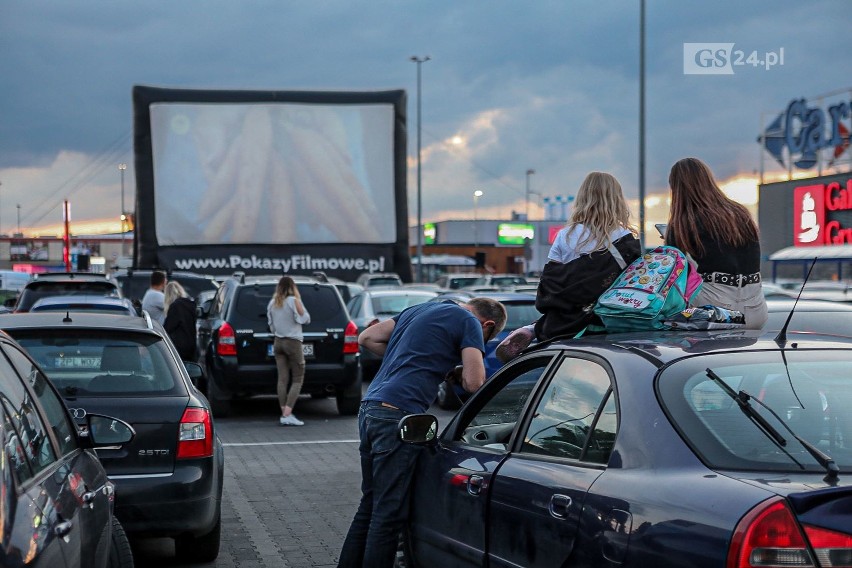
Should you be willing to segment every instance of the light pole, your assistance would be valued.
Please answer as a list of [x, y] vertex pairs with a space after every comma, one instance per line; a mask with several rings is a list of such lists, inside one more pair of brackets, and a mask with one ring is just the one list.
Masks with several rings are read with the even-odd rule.
[[117, 166], [120, 172], [121, 184], [121, 212], [120, 219], [121, 241], [121, 257], [125, 256], [125, 242], [126, 224], [125, 226], [126, 216], [124, 198], [124, 173], [127, 167], [125, 163], [121, 163]]
[[422, 243], [423, 239], [422, 218], [421, 174], [421, 64], [431, 59], [429, 55], [423, 57], [411, 56], [409, 59], [417, 64], [417, 200], [417, 254], [418, 260], [417, 279], [418, 283], [423, 281], [423, 256]]
[[473, 192], [474, 210], [474, 236], [475, 248], [478, 247], [478, 200], [483, 194], [482, 190], [477, 190]]
[[21, 205], [17, 203], [17, 235], [19, 236], [21, 235], [20, 222], [20, 213]]
[[639, 200], [639, 241], [643, 251], [645, 244], [645, 155], [646, 151], [645, 146], [645, 50], [645, 0], [641, 0], [640, 5], [640, 78], [639, 85], [640, 89], [639, 98], [639, 162], [638, 166], [639, 172], [638, 188]]
[[526, 169], [526, 183], [525, 206], [525, 211], [526, 221], [529, 222], [529, 197], [531, 192], [530, 189], [530, 176], [535, 173], [535, 169]]

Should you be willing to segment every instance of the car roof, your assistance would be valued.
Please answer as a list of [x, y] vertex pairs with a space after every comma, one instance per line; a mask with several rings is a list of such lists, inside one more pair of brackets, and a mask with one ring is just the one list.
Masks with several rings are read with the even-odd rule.
[[[775, 340], [778, 331], [765, 332], [758, 330], [729, 330], [708, 331], [648, 331], [613, 334], [590, 334], [574, 339], [554, 340], [531, 346], [527, 352], [535, 352], [547, 350], [568, 350], [572, 348], [581, 348], [588, 351], [595, 351], [605, 357], [628, 350], [660, 366], [695, 355], [736, 351], [758, 351], [779, 350], [779, 345]], [[788, 331], [786, 345], [799, 349], [815, 348], [820, 349], [852, 349], [852, 339], [816, 337], [810, 334]]]
[[401, 287], [381, 287], [377, 288], [370, 288], [358, 293], [357, 295], [382, 296], [400, 296], [419, 295], [436, 296], [439, 294], [432, 290], [416, 289]]
[[128, 306], [128, 300], [124, 298], [94, 295], [60, 295], [56, 296], [48, 296], [37, 300], [30, 309], [50, 305], [79, 304], [108, 305], [113, 305]]
[[[116, 331], [126, 331], [155, 333], [159, 335], [163, 335], [160, 331], [154, 328], [150, 318], [129, 315], [105, 314], [90, 312], [72, 312], [68, 314], [61, 312], [45, 312], [9, 314], [0, 314], [0, 329], [45, 329], [60, 328], [83, 329], [104, 329]], [[72, 321], [64, 321], [66, 317]]]
[[30, 282], [47, 281], [109, 281], [115, 283], [111, 276], [97, 273], [77, 272], [47, 272], [43, 273], [38, 273], [34, 274]]
[[852, 305], [846, 303], [815, 299], [799, 299], [797, 303], [794, 296], [790, 298], [772, 297], [766, 299], [768, 312], [788, 312], [793, 309], [795, 303], [795, 312], [819, 312], [826, 311], [831, 312], [835, 311], [842, 312], [848, 312], [852, 311]]

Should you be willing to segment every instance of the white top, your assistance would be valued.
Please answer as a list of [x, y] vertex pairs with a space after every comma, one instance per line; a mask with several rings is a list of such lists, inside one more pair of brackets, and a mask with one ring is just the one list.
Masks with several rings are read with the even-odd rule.
[[152, 289], [148, 289], [143, 297], [141, 306], [143, 310], [148, 312], [151, 318], [163, 325], [165, 317], [164, 304], [164, 292]]
[[310, 315], [303, 305], [304, 314], [300, 315], [296, 309], [294, 296], [287, 296], [281, 308], [274, 307], [274, 300], [270, 300], [267, 309], [267, 317], [269, 328], [276, 337], [295, 339], [301, 341], [303, 340], [302, 325], [310, 323]]
[[[587, 236], [589, 232], [582, 224], [577, 224], [569, 234], [568, 227], [561, 229], [555, 238], [548, 256], [549, 260], [565, 264], [585, 254], [589, 254], [598, 249], [598, 244], [596, 240], [592, 239], [583, 244], [582, 248], [578, 248], [579, 243]], [[631, 233], [628, 229], [622, 227], [613, 231], [610, 235], [611, 243]]]

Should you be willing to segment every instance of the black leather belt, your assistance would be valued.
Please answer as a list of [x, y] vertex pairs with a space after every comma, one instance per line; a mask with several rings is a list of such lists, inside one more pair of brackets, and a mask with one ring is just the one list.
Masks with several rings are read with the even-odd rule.
[[761, 275], [759, 272], [745, 275], [743, 274], [732, 274], [717, 272], [710, 273], [702, 273], [701, 275], [704, 282], [709, 282], [736, 287], [741, 287], [748, 284], [761, 283]]

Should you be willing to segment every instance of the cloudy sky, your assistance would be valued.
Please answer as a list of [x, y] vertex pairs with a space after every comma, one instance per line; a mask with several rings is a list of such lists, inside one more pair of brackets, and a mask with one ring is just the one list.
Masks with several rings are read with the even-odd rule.
[[[409, 212], [416, 216], [416, 65], [408, 59], [413, 55], [432, 57], [422, 65], [422, 193], [424, 222], [472, 216], [474, 190], [480, 188], [479, 217], [501, 218], [525, 209], [525, 172], [532, 168], [531, 189], [542, 196], [571, 195], [589, 170], [609, 171], [620, 179], [629, 199], [638, 196], [639, 0], [391, 0], [91, 1], [0, 0], [0, 231], [7, 232], [16, 225], [19, 204], [22, 229], [59, 223], [63, 199], [71, 200], [73, 221], [117, 218], [121, 208], [119, 163], [126, 163], [125, 198], [129, 210], [134, 196], [131, 89], [135, 85], [190, 88], [296, 90], [408, 90]], [[646, 192], [665, 192], [669, 167], [680, 157], [697, 156], [709, 163], [721, 181], [760, 170], [759, 134], [762, 112], [771, 119], [794, 98], [818, 96], [852, 87], [852, 60], [848, 46], [852, 7], [849, 0], [726, 0], [720, 1], [648, 0], [646, 14]], [[769, 69], [742, 64], [733, 75], [684, 75], [684, 43], [732, 43], [745, 54], [784, 51], [784, 63]], [[542, 217], [534, 194], [531, 215]]]

